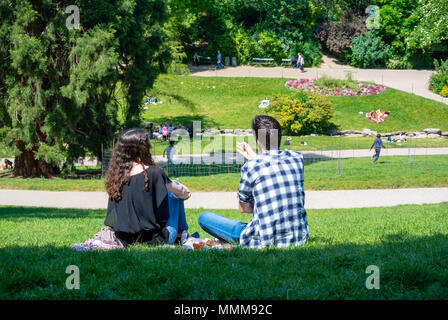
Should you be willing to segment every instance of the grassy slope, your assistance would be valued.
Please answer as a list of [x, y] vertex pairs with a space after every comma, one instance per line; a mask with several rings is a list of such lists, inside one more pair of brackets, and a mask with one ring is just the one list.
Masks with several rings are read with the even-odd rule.
[[[142, 246], [111, 252], [75, 252], [68, 248], [70, 244], [83, 241], [102, 227], [105, 210], [83, 210], [7, 207], [0, 207], [0, 298], [13, 299], [271, 299], [446, 299], [448, 295], [448, 203], [434, 205], [404, 206], [385, 208], [331, 210], [308, 210], [310, 237], [308, 244], [298, 248], [255, 251], [244, 249], [230, 251], [187, 252], [179, 250], [150, 248]], [[66, 267], [70, 265], [80, 266], [81, 290], [65, 290]], [[367, 290], [365, 284], [367, 276], [365, 270], [370, 264], [380, 267], [380, 290]], [[191, 232], [198, 231], [204, 236], [197, 223], [198, 210], [187, 210], [187, 218]], [[231, 218], [247, 221], [250, 216], [231, 211], [217, 211]]]
[[[284, 87], [286, 79], [264, 78], [234, 78], [214, 77], [172, 76], [162, 75], [157, 81], [152, 91], [153, 95], [165, 103], [154, 106], [149, 104], [149, 109], [143, 112], [143, 119], [159, 124], [168, 119], [175, 125], [180, 121], [188, 125], [194, 120], [199, 120], [203, 122], [202, 127], [227, 128], [249, 128], [251, 119], [257, 114], [264, 113], [257, 107], [260, 101], [266, 97], [272, 98], [275, 94], [288, 93], [292, 92]], [[379, 95], [363, 97], [329, 97], [335, 106], [336, 114], [333, 122], [341, 129], [357, 129], [368, 128], [382, 132], [402, 130], [419, 131], [429, 127], [437, 127], [448, 132], [448, 105], [397, 90], [388, 88], [386, 92]], [[386, 109], [392, 113], [383, 124], [376, 124], [367, 121], [357, 112], [361, 111], [365, 113], [377, 108]]]
[[[411, 157], [412, 162], [409, 163], [409, 157], [402, 156], [398, 157], [381, 157], [376, 165], [372, 165], [369, 158], [362, 158], [346, 159], [342, 161], [332, 160], [315, 162], [305, 166], [305, 190], [367, 189], [384, 188], [427, 187], [448, 187], [448, 156], [441, 156], [419, 156]], [[49, 180], [38, 178], [34, 179], [0, 178], [0, 189], [19, 189], [65, 191], [71, 190], [86, 191], [104, 191], [104, 183], [102, 179], [66, 179], [56, 178]], [[188, 186], [193, 191], [237, 191], [240, 177], [239, 173], [225, 173], [208, 176], [195, 176], [173, 177]], [[194, 167], [189, 169], [194, 170]]]

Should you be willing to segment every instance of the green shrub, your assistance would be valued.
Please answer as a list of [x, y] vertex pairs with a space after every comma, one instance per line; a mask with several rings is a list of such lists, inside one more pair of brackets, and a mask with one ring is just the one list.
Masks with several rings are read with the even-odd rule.
[[408, 59], [407, 57], [402, 57], [394, 55], [395, 56], [390, 57], [386, 64], [386, 67], [389, 69], [412, 69], [413, 65], [412, 64]]
[[268, 112], [278, 120], [283, 129], [286, 134], [302, 134], [321, 133], [329, 127], [330, 120], [334, 115], [334, 110], [329, 99], [323, 96], [318, 95], [314, 93], [309, 94], [302, 90], [301, 90], [290, 96], [283, 95], [274, 97], [268, 110]]
[[384, 64], [389, 54], [389, 45], [384, 44], [382, 40], [374, 35], [370, 32], [368, 32], [362, 36], [357, 37], [352, 40], [352, 62], [355, 66], [365, 68], [373, 67], [381, 65], [385, 65]]
[[325, 75], [321, 77], [321, 78], [314, 81], [314, 84], [322, 88], [349, 88], [349, 87], [356, 91], [359, 90], [359, 85], [357, 81], [353, 81], [351, 73], [346, 74], [347, 80], [344, 80], [331, 78]]
[[429, 86], [432, 91], [443, 96], [442, 92], [442, 90], [446, 97], [446, 91], [448, 91], [443, 89], [448, 86], [448, 60], [437, 62], [439, 61], [435, 60], [434, 64], [436, 71], [432, 76], [430, 80], [430, 86]]
[[444, 97], [448, 97], [448, 85], [445, 85], [439, 93], [440, 95]]
[[277, 37], [275, 33], [271, 31], [265, 31], [260, 33], [255, 36], [256, 41], [258, 50], [262, 56], [262, 57], [273, 58], [277, 63], [281, 63], [281, 59], [287, 57], [287, 53], [283, 49], [281, 41]]
[[432, 75], [430, 82], [430, 89], [434, 92], [438, 94], [442, 91], [443, 87], [448, 83], [448, 75], [441, 74], [437, 73], [436, 73]]
[[246, 64], [250, 62], [251, 54], [252, 54], [251, 50], [255, 45], [254, 46], [254, 41], [245, 31], [241, 30], [237, 30], [233, 36], [235, 46], [236, 56], [237, 60], [239, 64]]
[[290, 53], [296, 55], [300, 52], [304, 56], [305, 67], [315, 66], [318, 67], [321, 65], [322, 59], [321, 44], [316, 41], [308, 41], [306, 42], [301, 42], [294, 45], [290, 51]]
[[252, 58], [256, 57], [261, 58], [273, 58], [277, 64], [281, 64], [281, 59], [287, 57], [287, 53], [283, 49], [281, 42], [273, 32], [269, 31], [264, 31], [252, 36], [250, 36], [242, 30], [237, 30], [232, 38], [235, 46], [236, 56], [238, 60], [241, 64], [250, 63]]

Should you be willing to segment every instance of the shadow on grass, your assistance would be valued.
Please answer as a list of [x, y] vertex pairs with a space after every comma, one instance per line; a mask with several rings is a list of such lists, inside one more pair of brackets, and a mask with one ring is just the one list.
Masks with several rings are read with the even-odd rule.
[[[0, 267], [2, 274], [0, 281], [0, 298], [13, 299], [446, 299], [448, 295], [448, 237], [445, 233], [428, 236], [416, 236], [400, 233], [385, 236], [373, 244], [328, 244], [324, 238], [311, 238], [308, 244], [299, 248], [258, 250], [236, 249], [232, 251], [188, 251], [137, 246], [128, 249], [105, 252], [76, 252], [66, 247], [42, 246], [6, 246], [0, 250]], [[67, 290], [64, 285], [68, 275], [65, 271], [68, 265], [77, 265], [80, 271], [80, 290]], [[374, 264], [380, 269], [380, 290], [370, 290], [366, 289], [366, 267]]]
[[198, 110], [198, 106], [196, 103], [189, 99], [185, 97], [171, 92], [167, 92], [162, 90], [153, 90], [150, 95], [161, 96], [166, 96], [173, 99], [181, 104], [192, 112], [196, 112]]
[[5, 206], [0, 206], [0, 220], [7, 219], [39, 218], [48, 219], [52, 218], [53, 219], [59, 218], [70, 219], [87, 218], [85, 217], [94, 218], [99, 218], [104, 219], [106, 215], [106, 210], [93, 210], [65, 209], [56, 208], [36, 207]]
[[217, 123], [212, 119], [206, 116], [198, 114], [193, 115], [186, 115], [174, 116], [174, 115], [167, 117], [168, 116], [160, 117], [153, 117], [152, 115], [151, 122], [155, 125], [159, 125], [163, 123], [168, 120], [170, 121], [171, 125], [176, 126], [181, 122], [186, 128], [192, 126], [194, 121], [200, 121], [202, 129], [206, 127], [210, 128], [211, 127], [216, 127]]

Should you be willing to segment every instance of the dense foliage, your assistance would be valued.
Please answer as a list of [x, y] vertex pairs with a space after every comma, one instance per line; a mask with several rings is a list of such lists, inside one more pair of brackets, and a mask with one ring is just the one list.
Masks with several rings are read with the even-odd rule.
[[384, 43], [381, 39], [370, 32], [368, 32], [363, 35], [355, 38], [352, 41], [352, 61], [355, 66], [363, 68], [367, 68], [374, 67], [380, 65], [384, 65], [384, 63], [387, 59], [389, 54], [390, 47]]
[[313, 33], [315, 25], [313, 7], [309, 1], [305, 0], [225, 0], [221, 1], [207, 0], [172, 0], [169, 5], [172, 18], [170, 24], [174, 27], [187, 55], [190, 59], [196, 51], [201, 56], [211, 56], [215, 62], [217, 50], [221, 51], [224, 56], [236, 56], [238, 63], [249, 63], [253, 57], [263, 57], [274, 58], [278, 64], [282, 58], [288, 57], [292, 54], [296, 55], [300, 51], [304, 56], [306, 65], [319, 64], [322, 56], [320, 43], [315, 39]]
[[434, 62], [436, 69], [436, 73], [433, 74], [430, 81], [430, 89], [436, 93], [437, 93], [444, 97], [448, 97], [448, 60], [439, 62], [437, 60]]
[[[169, 4], [171, 15], [170, 23], [186, 57], [185, 62], [189, 61], [195, 52], [201, 55], [210, 56], [215, 61], [217, 50], [221, 50], [223, 56], [236, 57], [239, 63], [249, 63], [253, 57], [265, 57], [274, 58], [278, 63], [280, 59], [301, 52], [304, 56], [306, 66], [320, 65], [323, 50], [335, 55], [346, 63], [361, 67], [418, 68], [433, 67], [433, 59], [448, 59], [448, 1], [428, 0], [285, 0], [171, 0]], [[374, 44], [373, 50], [367, 47]]]
[[[448, 59], [448, 0], [162, 0], [115, 0], [101, 1], [79, 0], [68, 1], [34, 0], [0, 1], [0, 147], [16, 156], [16, 174], [25, 176], [48, 175], [58, 171], [61, 163], [70, 164], [75, 159], [88, 153], [101, 157], [101, 144], [110, 142], [115, 134], [125, 127], [139, 125], [143, 94], [149, 89], [160, 72], [188, 73], [185, 63], [191, 62], [194, 53], [211, 57], [214, 63], [219, 49], [224, 57], [236, 57], [239, 64], [250, 63], [253, 57], [273, 58], [278, 65], [281, 60], [299, 52], [303, 54], [306, 66], [319, 66], [324, 51], [335, 55], [344, 62], [363, 68], [385, 67], [390, 68], [438, 68], [438, 73], [431, 80], [431, 89], [442, 95], [448, 95], [445, 66], [433, 62]], [[66, 24], [67, 14], [64, 10], [70, 5], [79, 6], [81, 15], [81, 29], [67, 29]]]
[[[101, 158], [101, 145], [111, 141], [119, 125], [118, 119], [122, 119], [122, 125], [129, 126], [139, 124], [141, 101], [146, 90], [152, 85], [169, 54], [162, 52], [165, 33], [161, 24], [167, 19], [166, 5], [164, 0], [66, 1], [23, 1], [0, 1], [0, 140], [3, 146], [13, 147], [16, 156], [15, 174], [21, 176], [49, 176], [59, 171], [59, 166], [64, 160], [68, 163], [89, 151]], [[67, 28], [66, 21], [68, 15], [65, 11], [69, 5], [78, 5], [81, 15], [81, 28]], [[124, 97], [117, 97], [117, 91]]]
[[274, 116], [279, 122], [286, 134], [303, 135], [303, 134], [320, 133], [327, 129], [330, 124], [330, 120], [334, 114], [334, 110], [330, 101], [326, 97], [313, 93], [308, 93], [303, 90], [301, 90], [290, 96], [286, 95], [276, 96], [271, 102], [268, 112]]

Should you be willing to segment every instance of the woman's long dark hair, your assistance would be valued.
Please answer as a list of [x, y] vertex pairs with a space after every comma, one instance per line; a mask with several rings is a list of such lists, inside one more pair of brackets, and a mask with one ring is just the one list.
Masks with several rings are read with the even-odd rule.
[[[112, 155], [105, 180], [106, 191], [110, 197], [116, 200], [121, 200], [123, 185], [130, 183], [130, 172], [134, 162], [142, 165], [151, 166], [155, 165], [150, 152], [151, 145], [149, 136], [146, 130], [136, 128], [138, 129], [129, 129], [124, 132], [118, 140]], [[144, 170], [145, 188], [147, 189], [149, 185], [149, 179], [146, 170]]]

